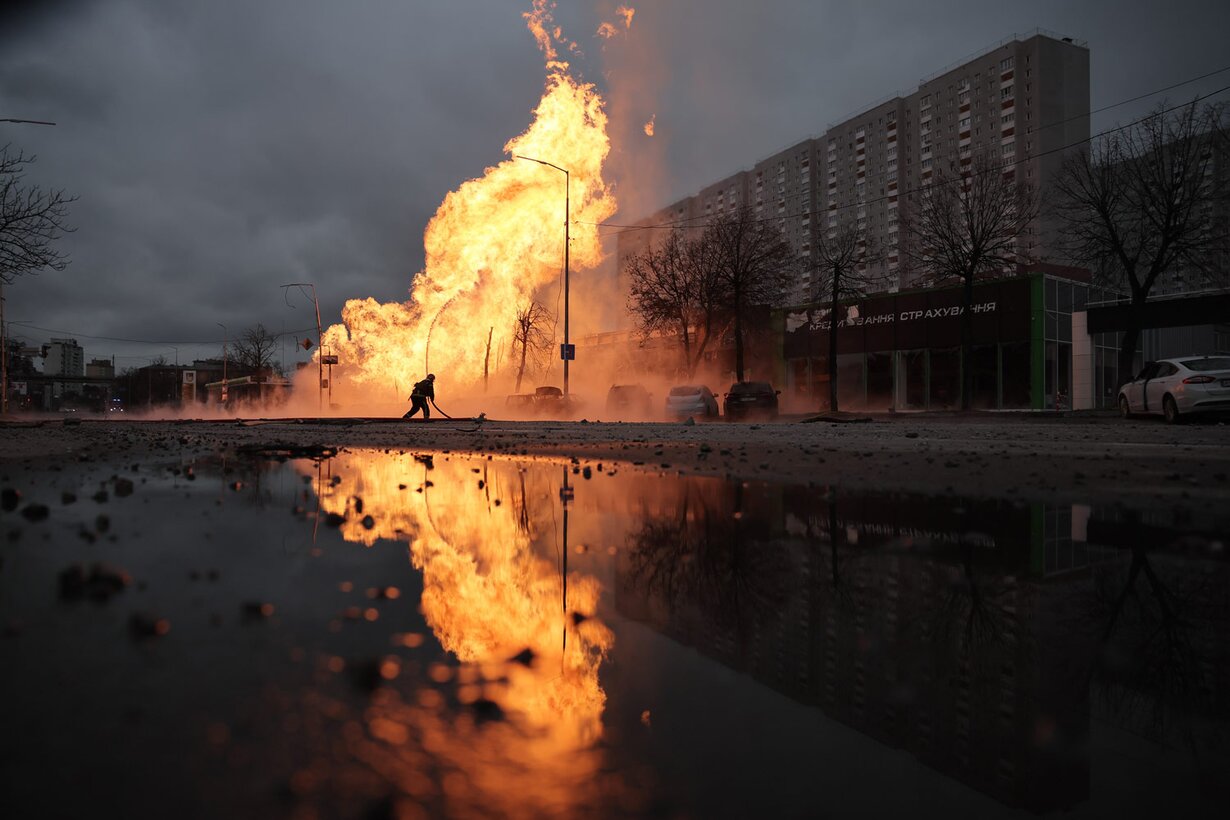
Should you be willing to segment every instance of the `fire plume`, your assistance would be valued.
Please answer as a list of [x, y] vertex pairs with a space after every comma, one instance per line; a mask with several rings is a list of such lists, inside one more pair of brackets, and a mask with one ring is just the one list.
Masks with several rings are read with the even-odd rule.
[[[566, 804], [598, 774], [605, 694], [599, 680], [599, 667], [612, 646], [613, 634], [596, 616], [601, 584], [585, 573], [568, 572], [566, 593], [554, 550], [555, 531], [536, 522], [552, 522], [559, 488], [540, 471], [528, 474], [515, 463], [493, 461], [484, 466], [479, 488], [469, 460], [427, 462], [412, 455], [353, 449], [333, 458], [316, 481], [321, 513], [344, 518], [339, 530], [346, 540], [372, 547], [378, 540], [408, 542], [409, 560], [423, 578], [421, 610], [437, 641], [482, 681], [483, 696], [497, 703], [510, 720], [481, 727], [451, 717], [431, 703], [390, 702], [371, 712], [382, 728], [417, 737], [435, 755], [466, 773], [480, 805], [501, 805], [510, 796]], [[545, 806], [532, 801], [513, 814], [539, 815]], [[370, 518], [364, 523], [354, 509], [357, 498]], [[300, 462], [307, 475], [317, 467]], [[524, 663], [509, 662], [518, 655], [530, 659]]]
[[601, 173], [610, 148], [604, 102], [593, 85], [577, 80], [561, 54], [577, 51], [553, 23], [548, 0], [536, 0], [524, 17], [545, 59], [546, 84], [528, 129], [503, 146], [510, 158], [486, 169], [482, 177], [469, 180], [447, 195], [424, 231], [425, 267], [414, 279], [408, 302], [382, 304], [371, 298], [348, 300], [342, 311], [343, 323], [325, 331], [321, 346], [340, 357], [341, 369], [335, 372], [337, 387], [387, 391], [419, 380], [430, 367], [454, 390], [479, 382], [483, 373], [483, 350], [490, 328], [498, 338], [512, 326], [517, 309], [532, 301], [536, 292], [558, 281], [564, 257], [565, 175], [539, 164], [515, 159], [516, 154], [542, 159], [570, 172], [571, 267], [581, 269], [596, 267], [602, 256], [596, 225], [616, 212], [616, 202]]

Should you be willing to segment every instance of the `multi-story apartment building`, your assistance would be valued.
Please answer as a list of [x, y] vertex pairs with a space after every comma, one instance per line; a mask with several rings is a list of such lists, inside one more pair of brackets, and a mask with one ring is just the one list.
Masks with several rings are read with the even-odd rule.
[[[906, 96], [895, 95], [853, 116], [829, 125], [821, 135], [806, 139], [657, 212], [642, 223], [663, 228], [628, 231], [619, 236], [619, 260], [659, 242], [665, 229], [675, 225], [696, 229], [719, 215], [747, 205], [759, 219], [774, 220], [805, 263], [794, 288], [781, 296], [783, 304], [814, 300], [819, 281], [808, 263], [817, 244], [846, 225], [858, 227], [881, 253], [879, 265], [886, 291], [924, 284], [909, 264], [903, 225], [913, 195], [943, 168], [970, 169], [978, 157], [1007, 164], [1005, 172], [1034, 186], [1043, 196], [1069, 150], [1081, 150], [1089, 137], [1089, 51], [1084, 43], [1041, 32], [1009, 38], [976, 56], [922, 80], [917, 90]], [[1037, 261], [1062, 262], [1054, 224], [1044, 216], [1021, 239], [1023, 253]]]
[[84, 351], [75, 339], [61, 338], [52, 338], [48, 345], [44, 365], [44, 374], [80, 377], [84, 375]]

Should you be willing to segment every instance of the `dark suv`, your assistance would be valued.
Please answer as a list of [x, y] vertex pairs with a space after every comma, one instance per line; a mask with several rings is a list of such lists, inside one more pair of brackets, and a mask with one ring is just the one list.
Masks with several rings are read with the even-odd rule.
[[769, 383], [763, 382], [746, 381], [733, 384], [724, 397], [724, 415], [731, 421], [751, 417], [776, 418], [778, 414], [778, 396], [780, 391], [775, 391]]

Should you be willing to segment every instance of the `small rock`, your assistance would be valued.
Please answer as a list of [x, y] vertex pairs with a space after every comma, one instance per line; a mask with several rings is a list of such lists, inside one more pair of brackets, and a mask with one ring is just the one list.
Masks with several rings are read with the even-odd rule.
[[49, 509], [46, 505], [40, 504], [30, 504], [21, 510], [21, 515], [31, 522], [39, 522], [47, 519], [49, 515]]
[[164, 636], [169, 633], [170, 627], [169, 621], [152, 613], [144, 612], [135, 612], [129, 617], [129, 631], [135, 639], [144, 640]]
[[272, 603], [255, 601], [250, 601], [242, 603], [242, 613], [245, 620], [250, 621], [262, 620], [270, 617], [274, 614], [275, 608]]

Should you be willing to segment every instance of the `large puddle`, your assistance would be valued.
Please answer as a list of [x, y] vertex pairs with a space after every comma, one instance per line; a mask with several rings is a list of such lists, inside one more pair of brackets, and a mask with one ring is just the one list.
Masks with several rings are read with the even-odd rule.
[[1230, 582], [1224, 539], [1230, 517], [1173, 509], [1150, 511], [961, 500], [660, 474], [616, 464], [523, 461], [458, 454], [355, 450], [310, 459], [279, 452], [236, 460], [130, 465], [118, 476], [100, 467], [34, 476], [0, 515], [0, 653], [7, 718], [0, 804], [30, 815], [341, 817], [498, 816], [775, 816], [915, 813], [922, 807], [973, 816], [1066, 811], [1078, 816], [1206, 813], [1227, 800]]

